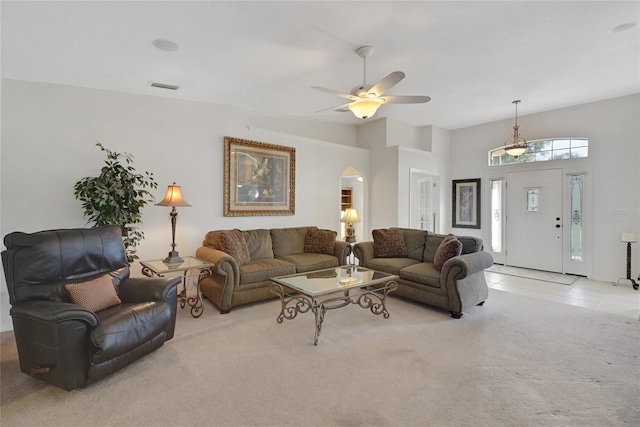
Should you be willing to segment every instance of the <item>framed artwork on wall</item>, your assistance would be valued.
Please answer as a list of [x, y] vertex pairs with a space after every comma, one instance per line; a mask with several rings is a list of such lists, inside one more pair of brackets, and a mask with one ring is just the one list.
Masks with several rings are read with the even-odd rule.
[[481, 216], [481, 212], [480, 208], [481, 204], [481, 179], [467, 179], [463, 180], [452, 180], [452, 227], [459, 228], [467, 228], [480, 229], [481, 225], [480, 220]]
[[224, 216], [250, 216], [295, 215], [295, 148], [230, 137], [225, 137], [224, 162]]

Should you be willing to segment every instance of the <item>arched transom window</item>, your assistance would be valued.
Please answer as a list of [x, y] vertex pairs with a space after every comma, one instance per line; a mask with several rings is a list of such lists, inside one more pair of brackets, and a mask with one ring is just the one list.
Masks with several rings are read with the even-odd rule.
[[504, 147], [499, 147], [489, 151], [488, 162], [490, 166], [526, 163], [588, 157], [588, 144], [589, 142], [587, 138], [554, 138], [529, 141], [527, 143], [527, 150], [521, 155], [517, 157], [513, 157], [505, 152]]

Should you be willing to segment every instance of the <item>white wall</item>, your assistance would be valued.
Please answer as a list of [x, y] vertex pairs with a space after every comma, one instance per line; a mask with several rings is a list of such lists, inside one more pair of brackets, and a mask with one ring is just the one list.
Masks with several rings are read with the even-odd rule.
[[[566, 170], [589, 170], [588, 182], [592, 187], [586, 190], [590, 199], [585, 218], [591, 228], [591, 239], [588, 243], [591, 249], [592, 279], [614, 281], [626, 275], [626, 246], [620, 242], [622, 231], [634, 232], [640, 236], [640, 168], [638, 163], [640, 148], [640, 94], [631, 95], [572, 107], [519, 117], [520, 133], [529, 140], [557, 137], [589, 137], [589, 158], [572, 160], [548, 162], [524, 166], [524, 168], [542, 168], [561, 167]], [[451, 132], [451, 179], [482, 178], [482, 230], [459, 229], [455, 231], [478, 236], [490, 242], [488, 180], [507, 171], [520, 170], [523, 166], [487, 167], [487, 151], [504, 144], [513, 125], [513, 120], [505, 120], [457, 130]], [[640, 244], [633, 247], [632, 277], [637, 277], [640, 272]]]
[[[369, 150], [356, 148], [356, 133], [345, 130], [321, 133], [334, 139], [344, 139], [344, 145], [314, 139], [308, 136], [317, 125], [297, 122], [286, 130], [292, 134], [283, 133], [279, 121], [269, 130], [269, 119], [260, 118], [260, 129], [248, 126], [255, 118], [242, 109], [224, 106], [55, 85], [2, 80], [2, 135], [0, 236], [15, 231], [32, 232], [47, 229], [85, 226], [81, 205], [73, 196], [73, 186], [81, 177], [98, 175], [104, 160], [103, 153], [94, 144], [99, 141], [111, 150], [132, 153], [137, 172], [149, 171], [154, 173], [158, 186], [154, 193], [159, 202], [173, 180], [182, 187], [182, 195], [193, 207], [180, 208], [176, 233], [177, 250], [184, 255], [193, 255], [208, 230], [232, 228], [265, 228], [310, 225], [337, 230], [336, 221], [340, 198], [337, 191], [343, 170], [349, 166], [369, 175]], [[223, 217], [223, 136], [232, 136], [296, 148], [296, 212], [295, 216]], [[145, 239], [138, 253], [141, 259], [163, 258], [170, 251], [171, 231], [167, 207], [147, 206], [143, 211]], [[0, 330], [10, 330], [9, 302], [4, 275], [1, 275], [0, 306]], [[131, 274], [140, 275], [140, 267], [134, 264]]]
[[428, 126], [420, 128], [404, 123], [387, 119], [381, 119], [358, 126], [358, 136], [359, 146], [371, 149], [371, 205], [368, 211], [371, 219], [370, 230], [364, 230], [369, 240], [373, 229], [394, 226], [406, 227], [409, 223], [410, 193], [410, 169], [417, 169], [439, 177], [438, 192], [440, 206], [438, 230], [447, 230], [450, 223], [446, 209], [448, 194], [443, 182], [448, 182], [449, 170], [449, 131], [435, 126]]

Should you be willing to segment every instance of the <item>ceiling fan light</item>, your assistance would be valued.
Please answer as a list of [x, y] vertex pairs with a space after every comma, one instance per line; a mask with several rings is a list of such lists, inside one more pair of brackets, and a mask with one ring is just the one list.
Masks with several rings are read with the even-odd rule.
[[374, 115], [382, 103], [382, 101], [376, 98], [374, 99], [364, 98], [366, 99], [361, 99], [349, 104], [348, 108], [355, 116], [362, 119], [366, 119]]

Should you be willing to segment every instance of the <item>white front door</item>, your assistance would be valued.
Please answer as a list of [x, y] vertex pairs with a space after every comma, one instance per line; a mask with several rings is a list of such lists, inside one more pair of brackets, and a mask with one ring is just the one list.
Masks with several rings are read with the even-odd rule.
[[557, 169], [507, 173], [506, 210], [506, 265], [563, 273], [563, 266], [562, 252], [563, 248], [562, 238], [563, 234], [562, 207], [562, 169]]

